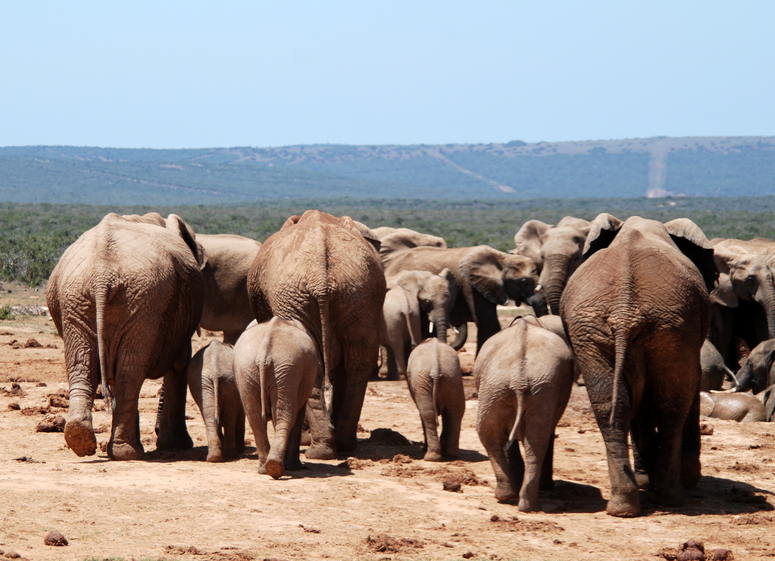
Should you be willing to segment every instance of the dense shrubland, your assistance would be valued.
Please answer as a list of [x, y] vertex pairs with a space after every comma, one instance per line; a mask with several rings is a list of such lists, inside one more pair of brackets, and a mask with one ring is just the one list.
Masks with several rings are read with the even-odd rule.
[[456, 202], [394, 199], [390, 200], [328, 199], [289, 200], [239, 206], [194, 206], [160, 207], [33, 204], [0, 204], [0, 276], [4, 280], [13, 280], [35, 285], [44, 282], [63, 251], [82, 233], [96, 224], [108, 212], [141, 214], [154, 209], [164, 215], [174, 212], [180, 215], [199, 233], [234, 233], [262, 241], [281, 227], [286, 218], [310, 208], [318, 208], [336, 215], [346, 214], [371, 226], [387, 226], [406, 227], [444, 237], [452, 247], [486, 244], [504, 251], [513, 247], [513, 237], [520, 225], [533, 217], [552, 224], [567, 215], [590, 219], [600, 212], [608, 212], [622, 219], [635, 214], [664, 221], [679, 217], [688, 217], [697, 223], [709, 237], [729, 237], [745, 239], [756, 237], [775, 238], [775, 197], [740, 198], [613, 199], [540, 200], [524, 201], [478, 201]]

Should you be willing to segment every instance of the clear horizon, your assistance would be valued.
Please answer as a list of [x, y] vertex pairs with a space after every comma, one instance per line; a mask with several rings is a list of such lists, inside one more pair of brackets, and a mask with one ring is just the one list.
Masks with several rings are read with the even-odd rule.
[[771, 29], [775, 5], [761, 0], [731, 5], [720, 1], [671, 3], [663, 0], [639, 6], [605, 0], [582, 4], [549, 0], [539, 4], [502, 1], [476, 5], [460, 2], [398, 2], [382, 5], [338, 1], [312, 5], [293, 1], [270, 7], [241, 1], [226, 5], [146, 2], [109, 4], [85, 1], [71, 5], [20, 3], [3, 6], [0, 22], [0, 146], [50, 145], [129, 148], [168, 148], [275, 147], [318, 144], [387, 145], [507, 143], [512, 140], [553, 142], [668, 137], [775, 136], [775, 109], [773, 105], [775, 36]]

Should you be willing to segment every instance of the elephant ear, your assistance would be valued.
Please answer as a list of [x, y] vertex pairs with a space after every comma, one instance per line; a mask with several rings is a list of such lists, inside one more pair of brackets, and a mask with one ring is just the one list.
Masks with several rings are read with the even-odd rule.
[[613, 241], [623, 225], [622, 221], [607, 213], [600, 213], [591, 224], [589, 230], [585, 243], [582, 257], [583, 261], [587, 259], [596, 252], [609, 246]]
[[735, 264], [738, 254], [724, 247], [717, 247], [714, 250], [713, 258], [718, 274], [717, 286], [712, 290], [710, 294], [712, 302], [730, 308], [737, 308], [739, 301], [729, 275]]
[[358, 221], [353, 220], [349, 217], [345, 216], [341, 218], [341, 224], [347, 228], [354, 229], [374, 247], [375, 251], [380, 252], [381, 246], [380, 238], [366, 225]]
[[714, 248], [701, 229], [693, 222], [686, 218], [678, 218], [664, 224], [673, 241], [682, 253], [696, 265], [702, 276], [708, 291], [713, 292], [718, 276], [718, 272], [714, 258]]
[[400, 287], [405, 291], [416, 296], [419, 292], [418, 271], [404, 271], [395, 277], [394, 278], [394, 285]]
[[525, 223], [516, 234], [514, 237], [515, 248], [512, 253], [531, 258], [539, 268], [544, 264], [541, 258], [541, 248], [544, 242], [544, 237], [546, 233], [552, 226], [541, 221], [533, 219]]
[[167, 230], [177, 235], [184, 241], [191, 251], [193, 256], [199, 265], [200, 270], [204, 268], [207, 262], [206, 252], [203, 246], [197, 242], [193, 229], [183, 220], [177, 214], [170, 214], [166, 220], [166, 226]]
[[142, 216], [134, 214], [132, 215], [123, 215], [122, 217], [127, 220], [133, 222], [140, 223], [144, 223], [153, 225], [157, 225], [162, 227], [166, 227], [166, 223], [164, 218], [160, 214], [156, 212], [149, 212]]
[[470, 251], [459, 263], [459, 268], [462, 278], [490, 301], [497, 304], [504, 305], [508, 299], [504, 286], [503, 276], [504, 276], [502, 260], [495, 250], [487, 246], [478, 246]]
[[587, 220], [577, 218], [569, 216], [565, 216], [557, 225], [556, 228], [561, 228], [566, 227], [575, 229], [579, 231], [582, 235], [587, 236], [591, 227], [591, 222]]
[[453, 272], [449, 268], [444, 268], [438, 275], [446, 281], [449, 288], [451, 302], [454, 302], [457, 296], [458, 284]]

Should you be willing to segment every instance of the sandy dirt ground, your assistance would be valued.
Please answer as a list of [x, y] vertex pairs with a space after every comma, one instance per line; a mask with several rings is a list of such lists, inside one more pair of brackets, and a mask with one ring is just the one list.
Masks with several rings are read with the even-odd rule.
[[[652, 503], [647, 492], [641, 494], [644, 516], [634, 519], [617, 519], [604, 514], [609, 485], [604, 448], [583, 387], [574, 388], [571, 402], [557, 430], [554, 491], [542, 493], [544, 513], [523, 514], [513, 505], [496, 503], [493, 493], [494, 476], [475, 431], [477, 403], [472, 377], [466, 378], [467, 407], [461, 440], [462, 460], [446, 464], [422, 461], [422, 433], [418, 414], [404, 382], [373, 381], [369, 386], [361, 419], [360, 445], [354, 457], [330, 461], [307, 461], [306, 468], [276, 481], [259, 473], [253, 447], [243, 459], [220, 464], [207, 464], [204, 425], [193, 401], [189, 401], [188, 426], [196, 446], [191, 452], [155, 452], [153, 425], [160, 382], [147, 380], [140, 397], [141, 429], [147, 455], [143, 461], [113, 462], [103, 453], [80, 459], [66, 448], [62, 433], [34, 430], [49, 415], [67, 415], [60, 391], [67, 388], [61, 343], [47, 317], [20, 316], [0, 322], [0, 549], [6, 558], [47, 559], [153, 559], [218, 560], [363, 559], [368, 560], [451, 559], [610, 559], [649, 560], [665, 547], [675, 547], [691, 538], [705, 543], [706, 550], [729, 548], [737, 559], [775, 559], [775, 427], [768, 423], [741, 424], [713, 420], [714, 434], [703, 437], [703, 478], [682, 509], [662, 510]], [[16, 287], [0, 296], [0, 306], [44, 304], [44, 294]], [[110, 420], [104, 411], [94, 412], [99, 441], [107, 442]], [[44, 537], [52, 530], [60, 531], [70, 543], [65, 547], [44, 546]], [[444, 481], [462, 484], [458, 492], [444, 491]], [[202, 347], [210, 338], [194, 337], [194, 348]], [[471, 368], [471, 345], [461, 358]]]

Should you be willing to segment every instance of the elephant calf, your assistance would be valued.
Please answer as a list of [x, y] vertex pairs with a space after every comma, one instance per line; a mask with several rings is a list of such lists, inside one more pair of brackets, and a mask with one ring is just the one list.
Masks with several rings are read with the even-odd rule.
[[[518, 508], [522, 511], [536, 511], [541, 509], [538, 493], [539, 488], [551, 488], [554, 430], [564, 411], [569, 399], [574, 377], [573, 356], [567, 343], [555, 333], [543, 327], [533, 318], [521, 318], [507, 329], [496, 334], [483, 345], [475, 364], [474, 373], [479, 399], [477, 431], [490, 459], [496, 479], [495, 497], [499, 502], [506, 502], [516, 498], [516, 489], [520, 487]], [[526, 466], [522, 458], [517, 440], [524, 444]]]
[[[234, 346], [234, 373], [247, 417], [253, 432], [260, 462], [259, 473], [267, 473], [276, 479], [282, 476], [285, 468], [294, 469], [301, 467], [298, 452], [306, 403], [318, 376], [322, 379], [322, 370], [316, 345], [301, 325], [294, 321], [274, 317], [269, 321], [248, 327]], [[270, 448], [267, 432], [267, 420], [272, 418], [274, 426], [274, 438]], [[297, 451], [285, 466], [286, 450]]]
[[206, 428], [208, 448], [207, 462], [218, 462], [238, 456], [244, 452], [245, 415], [236, 383], [233, 367], [233, 346], [215, 340], [196, 353], [189, 364], [187, 373], [189, 389], [202, 415]]
[[[419, 345], [410, 354], [407, 369], [407, 381], [411, 395], [419, 411], [425, 438], [425, 461], [441, 461], [444, 456], [454, 460], [459, 457], [459, 439], [462, 420], [465, 410], [465, 398], [462, 379], [462, 372], [456, 351], [452, 347], [432, 337]], [[437, 419], [440, 414], [442, 418], [442, 434], [439, 440], [437, 429]]]
[[380, 330], [380, 343], [388, 348], [389, 356], [388, 379], [406, 379], [407, 359], [412, 349], [422, 341], [422, 313], [426, 314], [432, 323], [439, 339], [445, 343], [449, 324], [449, 314], [457, 293], [457, 285], [453, 273], [448, 269], [443, 269], [438, 275], [427, 271], [404, 271], [388, 280], [388, 289], [383, 306], [383, 315]]

